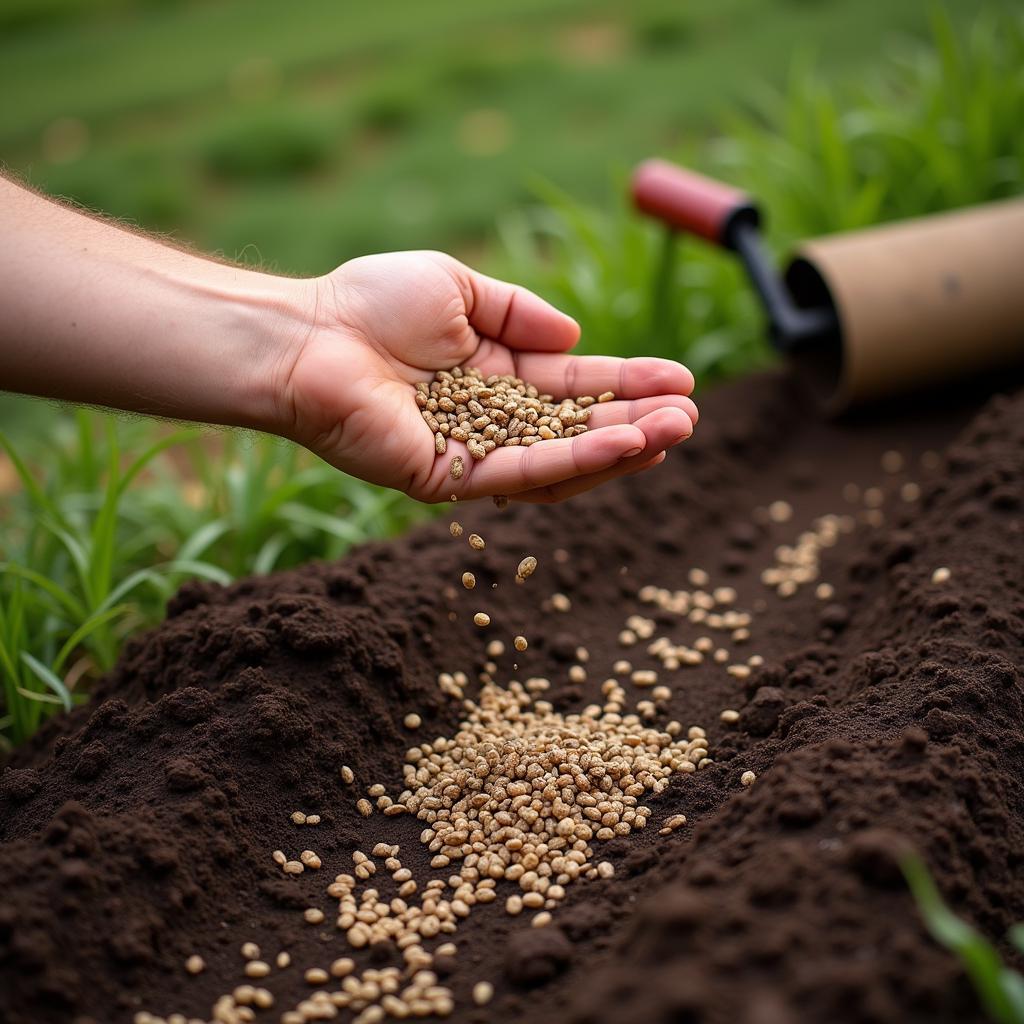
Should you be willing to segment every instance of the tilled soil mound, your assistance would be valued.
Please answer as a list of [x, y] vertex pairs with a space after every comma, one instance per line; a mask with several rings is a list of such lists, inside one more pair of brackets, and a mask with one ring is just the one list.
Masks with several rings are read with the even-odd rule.
[[[398, 843], [415, 878], [436, 877], [413, 817], [360, 816], [355, 803], [376, 782], [398, 793], [407, 747], [453, 733], [463, 707], [437, 685], [439, 672], [481, 672], [489, 639], [506, 641], [494, 679], [547, 677], [547, 700], [567, 713], [594, 701], [618, 658], [658, 672], [672, 694], [657, 701], [657, 717], [706, 727], [712, 761], [646, 800], [654, 815], [645, 829], [593, 845], [615, 876], [574, 882], [546, 928], [504, 913], [508, 881], [492, 906], [477, 906], [451, 937], [459, 951], [434, 966], [456, 1001], [451, 1020], [625, 1024], [977, 1021], [984, 1017], [958, 964], [927, 936], [897, 866], [907, 848], [919, 850], [955, 910], [997, 941], [1024, 915], [1024, 394], [951, 408], [935, 404], [828, 426], [813, 418], [783, 376], [760, 375], [707, 395], [697, 436], [659, 469], [557, 507], [457, 508], [456, 517], [488, 542], [476, 552], [439, 522], [394, 543], [367, 546], [341, 561], [221, 587], [191, 583], [175, 597], [163, 626], [133, 642], [90, 706], [54, 723], [0, 774], [0, 1019], [9, 1024], [124, 1024], [140, 1011], [208, 1020], [216, 1000], [244, 981], [241, 943], [259, 943], [267, 960], [288, 949], [292, 963], [257, 981], [276, 1001], [251, 1019], [275, 1021], [311, 993], [302, 971], [351, 954], [360, 966], [400, 963], [386, 947], [350, 951], [323, 888], [377, 842]], [[649, 616], [674, 643], [692, 643], [704, 626], [639, 599], [642, 587], [693, 591], [693, 568], [737, 592], [736, 607], [751, 610], [750, 639], [725, 641], [735, 672], [712, 658], [668, 672], [643, 642], [623, 648], [618, 637], [629, 615]], [[842, 516], [839, 536], [818, 551], [817, 576], [783, 597], [773, 572], [817, 519]], [[284, 875], [270, 852], [316, 851], [324, 869]], [[523, 554], [537, 555], [539, 570], [522, 586], [511, 579]], [[589, 649], [586, 681], [568, 679], [579, 644]], [[470, 993], [481, 979], [494, 984], [494, 1000], [478, 1008]], [[292, 824], [295, 809], [322, 816], [318, 826]], [[680, 813], [688, 823], [663, 836], [661, 822]], [[302, 919], [309, 906], [328, 913], [317, 927]], [[207, 966], [193, 977], [183, 964], [197, 953]], [[477, 574], [473, 592], [458, 585], [463, 570]], [[511, 651], [515, 633], [530, 638], [526, 653]], [[567, 611], [550, 607], [553, 593], [570, 598]], [[492, 617], [483, 631], [471, 619], [480, 609]]]

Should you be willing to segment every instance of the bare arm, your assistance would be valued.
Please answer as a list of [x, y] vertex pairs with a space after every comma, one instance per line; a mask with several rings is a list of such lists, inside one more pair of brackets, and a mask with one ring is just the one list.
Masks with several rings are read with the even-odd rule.
[[[261, 429], [297, 440], [345, 472], [400, 489], [427, 501], [501, 493], [538, 501], [558, 500], [617, 476], [660, 462], [665, 449], [689, 436], [697, 417], [689, 371], [671, 360], [568, 356], [579, 335], [576, 323], [527, 290], [483, 276], [440, 252], [399, 253], [359, 258], [318, 279], [290, 279], [218, 263], [66, 208], [0, 177], [0, 389], [177, 418]], [[599, 407], [587, 434], [524, 448], [498, 449], [455, 484], [447, 476], [448, 459], [435, 459], [434, 439], [413, 400], [414, 384], [458, 363], [479, 366], [486, 373], [515, 373], [558, 395], [614, 390], [621, 400]]]

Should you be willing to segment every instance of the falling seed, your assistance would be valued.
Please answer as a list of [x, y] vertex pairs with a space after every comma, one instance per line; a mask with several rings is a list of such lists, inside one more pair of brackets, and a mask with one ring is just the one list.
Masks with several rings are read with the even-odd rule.
[[834, 587], [828, 583], [819, 583], [815, 589], [815, 595], [818, 600], [830, 600], [834, 595]]
[[403, 719], [404, 726], [408, 729], [416, 729], [420, 727], [422, 723], [422, 720], [420, 715], [416, 713], [408, 713]]
[[752, 770], [747, 770], [742, 773], [740, 780], [742, 786], [747, 787], [751, 786], [756, 780], [756, 775]]
[[475, 625], [482, 628], [488, 626], [491, 621], [490, 616], [486, 613], [482, 612], [478, 612], [474, 614], [473, 620]]
[[518, 578], [524, 580], [530, 577], [536, 570], [538, 563], [537, 558], [531, 555], [523, 558], [518, 565], [516, 574]]
[[450, 534], [454, 537], [461, 537], [464, 531], [462, 526], [458, 521], [453, 521], [449, 527]]
[[771, 521], [778, 524], [786, 523], [792, 518], [793, 512], [792, 506], [786, 501], [779, 500], [771, 503], [768, 507], [768, 516]]
[[493, 985], [489, 982], [485, 981], [479, 981], [474, 986], [472, 992], [473, 1001], [478, 1006], [483, 1006], [490, 1002], [494, 993]]
[[904, 459], [901, 453], [895, 450], [890, 450], [883, 453], [881, 460], [881, 466], [884, 472], [891, 474], [895, 474], [900, 472], [904, 465]]
[[192, 975], [199, 975], [205, 968], [205, 962], [201, 956], [194, 954], [185, 959], [185, 970]]
[[449, 469], [449, 474], [452, 479], [459, 479], [463, 476], [464, 470], [464, 462], [462, 456], [455, 456], [451, 461]]
[[484, 550], [485, 546], [485, 540], [477, 534], [474, 533], [469, 535], [468, 542], [471, 548], [475, 550]]
[[476, 578], [474, 574], [468, 571], [463, 573], [462, 578], [462, 583], [465, 589], [470, 590], [476, 587]]
[[513, 644], [516, 651], [521, 652], [525, 651], [528, 647], [528, 642], [525, 636], [518, 635], [513, 639]]
[[951, 577], [951, 570], [946, 567], [939, 567], [934, 570], [931, 579], [933, 584], [941, 584], [947, 582]]
[[551, 606], [555, 611], [562, 612], [568, 612], [571, 608], [571, 601], [565, 594], [559, 593], [554, 593], [551, 598]]
[[486, 653], [489, 658], [499, 658], [505, 653], [505, 644], [500, 640], [496, 639], [488, 642], [486, 649]]

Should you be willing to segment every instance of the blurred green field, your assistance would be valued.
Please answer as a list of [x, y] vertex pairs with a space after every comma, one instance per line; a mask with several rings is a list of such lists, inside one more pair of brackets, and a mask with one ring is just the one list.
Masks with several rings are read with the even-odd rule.
[[[624, 167], [647, 155], [692, 144], [716, 132], [722, 112], [756, 102], [765, 85], [783, 83], [796, 54], [815, 52], [828, 78], [855, 78], [870, 71], [895, 40], [926, 35], [930, 0], [633, 0], [629, 5], [601, 0], [488, 0], [389, 0], [371, 5], [315, 0], [285, 4], [272, 0], [0, 0], [0, 160], [41, 188], [224, 254], [293, 274], [321, 272], [356, 253], [433, 246], [485, 261], [495, 221], [529, 199], [531, 182], [541, 178], [586, 201], [604, 195], [610, 166]], [[976, 0], [949, 0], [944, 6], [955, 24], [964, 24], [979, 6]]]

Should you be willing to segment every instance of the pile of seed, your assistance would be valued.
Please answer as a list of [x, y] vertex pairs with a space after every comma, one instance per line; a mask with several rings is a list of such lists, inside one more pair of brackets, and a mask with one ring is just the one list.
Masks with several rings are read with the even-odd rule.
[[[591, 405], [614, 399], [613, 392], [606, 392], [597, 397], [583, 396], [555, 401], [552, 395], [540, 393], [536, 387], [510, 375], [490, 375], [485, 378], [478, 369], [456, 367], [449, 371], [438, 371], [430, 384], [417, 383], [415, 398], [424, 419], [434, 434], [436, 454], [446, 454], [449, 439], [465, 443], [472, 458], [481, 459], [496, 448], [506, 446], [528, 446], [543, 440], [570, 437], [587, 432]], [[451, 476], [457, 480], [465, 472], [462, 457], [455, 456], [450, 467]]]

